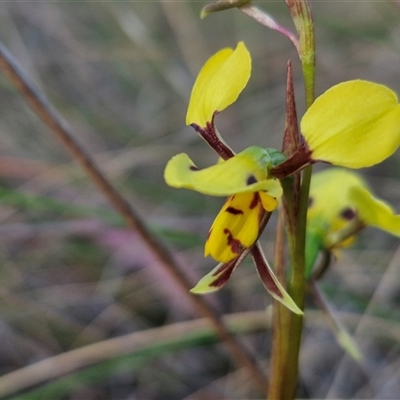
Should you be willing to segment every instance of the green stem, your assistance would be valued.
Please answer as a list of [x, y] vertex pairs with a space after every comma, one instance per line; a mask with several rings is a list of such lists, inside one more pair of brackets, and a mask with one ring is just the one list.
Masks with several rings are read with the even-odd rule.
[[[298, 376], [298, 365], [303, 326], [303, 317], [292, 313], [286, 308], [275, 302], [273, 322], [273, 343], [270, 373], [270, 384], [268, 396], [270, 400], [289, 400], [295, 398]], [[312, 167], [308, 166], [304, 169], [298, 199], [295, 195], [297, 188], [293, 183], [284, 187], [285, 221], [287, 226], [287, 230], [290, 270], [289, 268], [288, 292], [299, 308], [303, 309], [306, 285], [305, 276], [306, 218], [307, 214], [309, 190], [311, 181]], [[304, 80], [306, 103], [307, 109], [314, 100], [315, 66], [315, 48], [313, 24], [310, 5], [307, 0], [286, 0], [299, 37], [299, 55], [301, 60]]]
[[[313, 167], [309, 166], [304, 170], [299, 199], [299, 213], [298, 213], [296, 234], [289, 239], [289, 252], [291, 271], [288, 290], [289, 294], [298, 306], [303, 310], [304, 306], [305, 288], [306, 284], [305, 279], [305, 261], [306, 221], [309, 191]], [[287, 357], [288, 363], [286, 372], [288, 377], [287, 385], [284, 388], [283, 399], [290, 399], [295, 397], [298, 375], [298, 365], [303, 325], [303, 316], [290, 313], [290, 325], [288, 328], [290, 335]]]
[[[279, 302], [275, 301], [272, 324], [273, 344], [272, 348], [270, 374], [270, 382], [268, 394], [268, 399], [280, 399], [282, 396], [281, 390], [286, 384], [286, 373], [288, 365], [288, 360], [286, 356], [289, 352], [289, 347], [290, 339], [289, 335], [290, 321], [290, 315], [286, 307], [282, 306]], [[276, 239], [275, 244], [275, 250], [274, 263], [277, 276], [283, 283], [285, 279], [284, 262], [284, 222], [283, 209], [280, 209], [278, 218]]]
[[[303, 324], [303, 317], [292, 313], [287, 308], [276, 302], [273, 323], [273, 340], [270, 383], [268, 398], [276, 400], [280, 399], [285, 400], [294, 398], [297, 384], [298, 370], [298, 364]], [[303, 310], [305, 293], [305, 240], [307, 207], [309, 188], [311, 177], [311, 167], [307, 167], [304, 172], [302, 184], [299, 199], [299, 207], [295, 225], [287, 226], [287, 231], [290, 265], [290, 274], [288, 284], [288, 293], [299, 307]], [[289, 201], [292, 195], [292, 190], [288, 189], [285, 195], [285, 201]], [[288, 212], [292, 211], [290, 207], [287, 207]]]

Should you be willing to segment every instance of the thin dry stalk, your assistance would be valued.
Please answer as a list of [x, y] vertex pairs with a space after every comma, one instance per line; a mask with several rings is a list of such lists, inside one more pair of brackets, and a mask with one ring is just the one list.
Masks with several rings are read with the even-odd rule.
[[70, 126], [52, 106], [45, 96], [34, 84], [4, 45], [0, 41], [0, 67], [41, 120], [49, 127], [51, 132], [57, 137], [88, 175], [93, 182], [125, 220], [128, 226], [137, 232], [166, 271], [181, 289], [184, 296], [191, 302], [198, 313], [207, 318], [218, 336], [226, 345], [231, 355], [239, 365], [247, 368], [260, 390], [265, 391], [266, 380], [263, 374], [247, 351], [229, 332], [218, 315], [201, 297], [191, 295], [189, 291], [192, 285], [181, 271], [177, 263], [168, 248], [159, 240], [152, 233], [141, 219], [138, 214], [116, 189], [100, 170], [87, 152], [75, 139], [76, 135]]

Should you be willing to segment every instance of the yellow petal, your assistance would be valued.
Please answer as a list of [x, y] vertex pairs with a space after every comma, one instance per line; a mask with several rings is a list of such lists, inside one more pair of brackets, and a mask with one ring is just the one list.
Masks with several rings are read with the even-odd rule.
[[228, 48], [222, 50], [218, 52], [208, 60], [201, 70], [193, 87], [189, 103], [186, 119], [186, 124], [189, 125], [194, 123], [204, 128], [212, 119], [215, 112], [220, 112], [236, 101], [236, 100], [246, 85], [250, 77], [251, 69], [251, 58], [249, 53], [243, 42], [239, 42], [235, 50]]
[[208, 236], [205, 247], [205, 256], [210, 255], [216, 260], [221, 262], [226, 263], [237, 257], [244, 249], [252, 246], [258, 237], [259, 231], [259, 225], [263, 212], [263, 206], [260, 197], [258, 193], [247, 193], [239, 194], [229, 197], [214, 221]]
[[309, 146], [314, 160], [320, 160], [344, 167], [355, 168], [367, 167], [379, 163], [394, 153], [400, 143], [400, 107], [395, 93], [386, 87], [372, 82], [357, 80], [353, 80], [336, 85], [317, 98], [301, 120], [301, 131]]
[[360, 176], [354, 172], [339, 168], [330, 168], [323, 171], [313, 174], [311, 183], [310, 194], [310, 205], [307, 216], [309, 220], [316, 219], [319, 225], [339, 225], [339, 222], [334, 222], [337, 220], [344, 220], [342, 214], [345, 214], [347, 210], [354, 207], [354, 203], [349, 197], [351, 187], [363, 187], [367, 189], [369, 187]]
[[221, 162], [211, 167], [199, 170], [186, 154], [182, 153], [172, 158], [167, 165], [164, 174], [165, 181], [170, 186], [178, 188], [185, 188], [194, 190], [204, 194], [219, 196], [227, 196], [237, 193], [261, 191], [266, 191], [271, 197], [280, 198], [282, 194], [282, 189], [278, 179], [268, 178], [268, 167], [272, 161], [267, 150], [259, 147], [253, 146], [234, 156], [226, 161]]
[[268, 193], [259, 191], [261, 192], [259, 192], [260, 197], [263, 207], [265, 210], [270, 212], [276, 209], [278, 205], [278, 200], [277, 202], [276, 198], [270, 196]]
[[[314, 174], [312, 179], [310, 193], [310, 206], [308, 212], [308, 229], [319, 232], [323, 235], [327, 235], [344, 227], [353, 213], [361, 221], [366, 225], [370, 225], [386, 231], [396, 236], [400, 236], [400, 215], [396, 215], [391, 207], [383, 201], [373, 196], [369, 190], [368, 186], [360, 176], [354, 172], [338, 168], [331, 168], [324, 171]], [[341, 243], [342, 246], [353, 242], [351, 237], [345, 243]]]
[[400, 237], [400, 215], [395, 215], [393, 209], [383, 201], [373, 197], [364, 187], [352, 187], [349, 194], [349, 197], [358, 211], [359, 217], [365, 224], [373, 226], [390, 233], [393, 235]]

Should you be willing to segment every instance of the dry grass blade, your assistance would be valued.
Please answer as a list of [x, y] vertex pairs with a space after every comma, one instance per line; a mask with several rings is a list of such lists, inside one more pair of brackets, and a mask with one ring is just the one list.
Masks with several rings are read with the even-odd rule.
[[[183, 340], [193, 335], [209, 335], [213, 334], [206, 319], [178, 323], [134, 333], [102, 341], [48, 358], [0, 377], [0, 396], [6, 396], [32, 387], [92, 365], [115, 358], [134, 353], [140, 350], [174, 342], [178, 343]], [[224, 321], [231, 331], [245, 333], [261, 331], [269, 328], [270, 321], [265, 312], [246, 312], [225, 317]], [[249, 369], [245, 373], [249, 380]]]

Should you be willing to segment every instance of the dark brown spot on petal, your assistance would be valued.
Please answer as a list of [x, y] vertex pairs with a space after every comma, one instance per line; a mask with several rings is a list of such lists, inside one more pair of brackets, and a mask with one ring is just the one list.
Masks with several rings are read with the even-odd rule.
[[234, 215], [243, 214], [243, 211], [239, 209], [237, 209], [233, 207], [228, 207], [225, 211], [229, 213]]
[[257, 182], [257, 180], [255, 176], [254, 175], [250, 175], [247, 179], [246, 184], [249, 185], [250, 185]]
[[344, 219], [349, 220], [349, 221], [355, 218], [356, 217], [356, 213], [353, 209], [347, 208], [343, 210], [342, 210], [340, 214], [340, 216]]
[[240, 241], [234, 238], [232, 234], [229, 229], [225, 228], [224, 231], [225, 234], [227, 234], [227, 243], [231, 250], [234, 254], [240, 254], [244, 249], [244, 248]]
[[253, 197], [251, 202], [249, 206], [251, 210], [253, 209], [259, 204], [260, 200], [259, 194], [257, 192], [253, 194]]
[[191, 169], [189, 170], [195, 171], [199, 171], [199, 167], [198, 169], [197, 167], [193, 165], [189, 167]]

